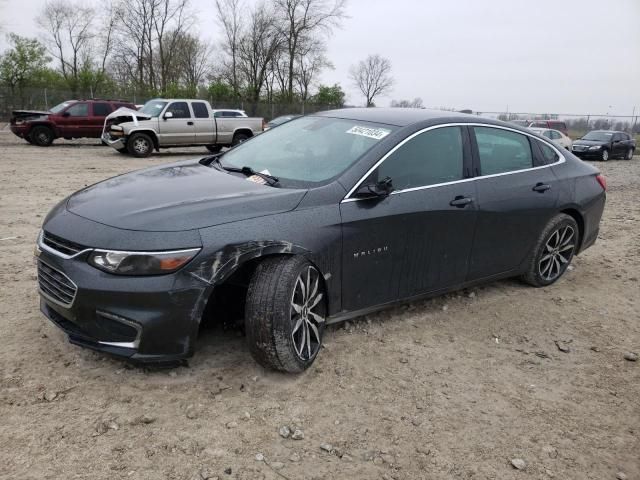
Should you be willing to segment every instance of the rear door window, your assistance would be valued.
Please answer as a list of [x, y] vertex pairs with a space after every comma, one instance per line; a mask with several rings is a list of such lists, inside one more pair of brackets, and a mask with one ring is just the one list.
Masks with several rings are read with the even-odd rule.
[[195, 118], [209, 118], [209, 113], [206, 104], [202, 102], [192, 102], [192, 107], [194, 114]]
[[528, 137], [519, 133], [490, 127], [473, 127], [478, 148], [480, 164], [481, 175], [489, 175], [510, 172], [530, 168], [533, 166], [532, 152]]
[[394, 189], [398, 190], [426, 186], [459, 180], [463, 179], [463, 148], [462, 135], [460, 127], [444, 127], [427, 131], [418, 135], [401, 146], [396, 150], [377, 168], [377, 180], [381, 180], [387, 177], [391, 178]]
[[93, 106], [93, 115], [96, 116], [107, 116], [110, 112], [111, 114], [112, 109], [110, 104], [100, 102], [102, 103], [94, 103]]

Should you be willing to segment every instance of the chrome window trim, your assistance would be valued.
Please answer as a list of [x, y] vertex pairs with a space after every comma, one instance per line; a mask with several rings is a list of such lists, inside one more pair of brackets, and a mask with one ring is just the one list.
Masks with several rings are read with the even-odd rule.
[[143, 255], [172, 254], [192, 252], [199, 252], [203, 247], [195, 247], [193, 248], [176, 250], [158, 251], [126, 251], [118, 250], [100, 249], [96, 248], [92, 249], [95, 253], [114, 253], [132, 255]]
[[352, 198], [351, 196], [368, 176], [386, 160], [391, 155], [408, 141], [423, 133], [437, 128], [469, 126], [474, 127], [487, 127], [505, 130], [527, 136], [544, 143], [553, 149], [559, 157], [558, 161], [551, 164], [494, 174], [476, 176], [468, 178], [453, 181], [398, 190], [394, 190], [391, 195], [433, 188], [460, 183], [463, 183], [482, 179], [533, 171], [561, 164], [567, 162], [560, 150], [549, 141], [538, 137], [530, 133], [503, 126], [489, 124], [477, 122], [471, 123], [459, 122], [461, 123], [449, 123], [436, 125], [427, 127], [412, 134], [396, 145], [370, 168], [347, 193], [340, 203], [344, 203], [365, 200], [371, 197], [363, 198]]
[[54, 298], [48, 294], [40, 288], [40, 274], [38, 271], [38, 267], [36, 264], [36, 271], [38, 278], [38, 292], [44, 297], [48, 300], [66, 309], [70, 309], [73, 305], [77, 296], [78, 288], [77, 284], [70, 279], [65, 273], [54, 267], [40, 258], [36, 261], [41, 262], [51, 269], [63, 276], [73, 285], [75, 289], [73, 297], [70, 303], [66, 304], [57, 299]]

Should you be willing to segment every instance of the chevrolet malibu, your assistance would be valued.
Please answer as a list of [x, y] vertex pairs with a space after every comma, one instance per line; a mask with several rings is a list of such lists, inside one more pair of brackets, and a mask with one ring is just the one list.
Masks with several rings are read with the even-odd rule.
[[68, 335], [70, 342], [139, 362], [175, 363], [192, 355], [201, 323], [210, 318], [241, 317], [252, 356], [263, 366], [298, 373], [311, 365], [320, 351], [325, 326], [397, 304], [501, 278], [519, 277], [534, 287], [550, 286], [564, 274], [573, 257], [595, 243], [605, 202], [605, 180], [596, 169], [544, 138], [512, 125], [469, 115], [413, 109], [351, 109], [326, 112], [296, 119], [223, 153], [197, 160], [158, 166], [115, 177], [76, 192], [53, 208], [45, 220], [36, 247], [41, 311]]

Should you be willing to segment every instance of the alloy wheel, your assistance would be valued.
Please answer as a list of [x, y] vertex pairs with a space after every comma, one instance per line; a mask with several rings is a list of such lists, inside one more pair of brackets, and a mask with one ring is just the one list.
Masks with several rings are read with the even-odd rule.
[[133, 143], [133, 147], [136, 152], [140, 154], [144, 154], [148, 151], [149, 147], [149, 145], [147, 141], [143, 138], [136, 138]]
[[609, 157], [609, 153], [607, 149], [603, 150], [601, 156], [603, 161], [608, 161]]
[[634, 152], [633, 149], [629, 148], [627, 152], [626, 157], [627, 160], [632, 160]]
[[547, 281], [553, 281], [563, 273], [571, 259], [575, 246], [575, 229], [571, 226], [565, 225], [554, 231], [546, 242], [543, 254], [540, 259], [538, 265], [539, 272], [542, 278]]
[[323, 299], [320, 283], [320, 274], [314, 267], [309, 266], [297, 277], [291, 302], [291, 319], [293, 326], [291, 335], [295, 351], [300, 360], [307, 361], [314, 358], [320, 349], [322, 338], [322, 332], [325, 321]]

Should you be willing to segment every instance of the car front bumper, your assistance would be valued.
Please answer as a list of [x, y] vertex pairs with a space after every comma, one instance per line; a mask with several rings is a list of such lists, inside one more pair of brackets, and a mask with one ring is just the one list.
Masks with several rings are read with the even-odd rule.
[[28, 134], [30, 130], [30, 127], [26, 124], [11, 124], [10, 127], [11, 132], [15, 134], [17, 136], [21, 138], [25, 138]]
[[62, 258], [49, 250], [40, 241], [36, 250], [41, 311], [47, 318], [64, 331], [71, 343], [142, 363], [173, 363], [192, 355], [200, 321], [206, 299], [206, 284], [187, 274], [179, 272], [169, 275], [138, 277], [113, 275], [96, 269], [87, 263], [88, 251], [72, 258]]
[[574, 150], [572, 147], [571, 151], [574, 155], [582, 159], [600, 159], [602, 155], [602, 149], [592, 150]]
[[117, 150], [121, 150], [126, 148], [126, 141], [125, 137], [112, 137], [107, 133], [103, 133], [101, 137], [102, 142], [107, 145]]

